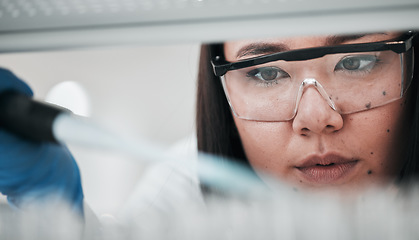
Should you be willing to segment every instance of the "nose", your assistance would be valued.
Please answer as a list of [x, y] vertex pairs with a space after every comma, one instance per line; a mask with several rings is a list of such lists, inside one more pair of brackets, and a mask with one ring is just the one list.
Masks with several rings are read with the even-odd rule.
[[339, 130], [343, 127], [343, 118], [338, 112], [333, 109], [334, 107], [333, 103], [325, 96], [322, 96], [321, 91], [324, 89], [318, 89], [317, 86], [311, 85], [302, 90], [302, 95], [298, 104], [297, 112], [293, 121], [292, 125], [293, 131], [303, 136], [308, 136], [314, 134], [327, 134], [335, 132]]

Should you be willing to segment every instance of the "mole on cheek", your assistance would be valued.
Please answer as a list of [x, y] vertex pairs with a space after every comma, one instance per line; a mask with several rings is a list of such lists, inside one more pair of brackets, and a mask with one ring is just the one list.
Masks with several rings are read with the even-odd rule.
[[369, 154], [373, 155], [375, 153], [372, 152]]
[[390, 131], [390, 129], [387, 129], [388, 134]]
[[372, 174], [372, 171], [370, 170], [369, 169], [367, 173], [368, 175]]

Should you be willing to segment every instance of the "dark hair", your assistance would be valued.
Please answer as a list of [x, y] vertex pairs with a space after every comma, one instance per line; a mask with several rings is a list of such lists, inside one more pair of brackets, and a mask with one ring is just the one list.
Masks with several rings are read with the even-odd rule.
[[247, 162], [238, 132], [235, 126], [227, 100], [224, 94], [223, 89], [218, 77], [214, 75], [210, 61], [210, 45], [202, 45], [199, 65], [197, 97], [197, 116], [196, 114], [197, 130], [198, 150], [204, 152], [224, 157], [228, 157], [246, 164]]
[[[212, 45], [202, 45], [199, 66], [197, 97], [197, 116], [196, 114], [198, 150], [204, 152], [230, 158], [247, 165], [249, 164], [246, 158], [234, 121], [219, 78], [214, 75], [210, 60]], [[416, 82], [419, 81], [419, 44], [416, 44], [414, 51], [414, 72], [412, 84], [410, 87], [412, 104], [412, 111], [411, 134], [409, 137], [405, 163], [400, 174], [400, 182], [404, 182], [416, 177], [419, 173], [419, 97], [418, 90], [419, 84]]]

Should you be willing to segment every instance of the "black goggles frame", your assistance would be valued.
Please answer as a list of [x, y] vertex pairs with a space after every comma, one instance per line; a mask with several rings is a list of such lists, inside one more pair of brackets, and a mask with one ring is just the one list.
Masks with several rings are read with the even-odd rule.
[[211, 59], [211, 63], [213, 67], [214, 74], [219, 77], [224, 75], [231, 70], [235, 70], [257, 65], [280, 60], [289, 61], [301, 61], [319, 58], [331, 54], [346, 53], [365, 52], [386, 51], [390, 50], [398, 54], [406, 52], [412, 48], [418, 41], [419, 37], [417, 32], [409, 31], [396, 39], [378, 42], [339, 45], [310, 48], [300, 49], [270, 54], [251, 58], [236, 62], [229, 62], [225, 60], [224, 52], [222, 43], [210, 45]]

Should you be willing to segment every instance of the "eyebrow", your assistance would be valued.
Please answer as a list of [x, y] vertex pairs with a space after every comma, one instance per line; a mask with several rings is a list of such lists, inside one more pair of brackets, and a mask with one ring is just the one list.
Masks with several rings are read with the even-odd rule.
[[[284, 44], [280, 43], [274, 43], [256, 42], [258, 43], [253, 43], [246, 45], [239, 49], [237, 53], [237, 58], [241, 58], [246, 56], [263, 55], [281, 52], [290, 50], [290, 48]], [[386, 35], [385, 33], [376, 33], [372, 34], [367, 34], [345, 35], [334, 35], [326, 37], [325, 46], [339, 45], [349, 41], [351, 41], [359, 39], [369, 35], [381, 34]]]
[[237, 53], [237, 58], [239, 58], [250, 55], [262, 55], [286, 51], [290, 50], [286, 45], [282, 44], [258, 42], [259, 43], [253, 43], [246, 45], [239, 49]]
[[326, 46], [330, 46], [337, 45], [344, 43], [344, 42], [356, 40], [366, 36], [367, 35], [372, 35], [370, 34], [359, 34], [357, 35], [333, 35], [326, 38]]

